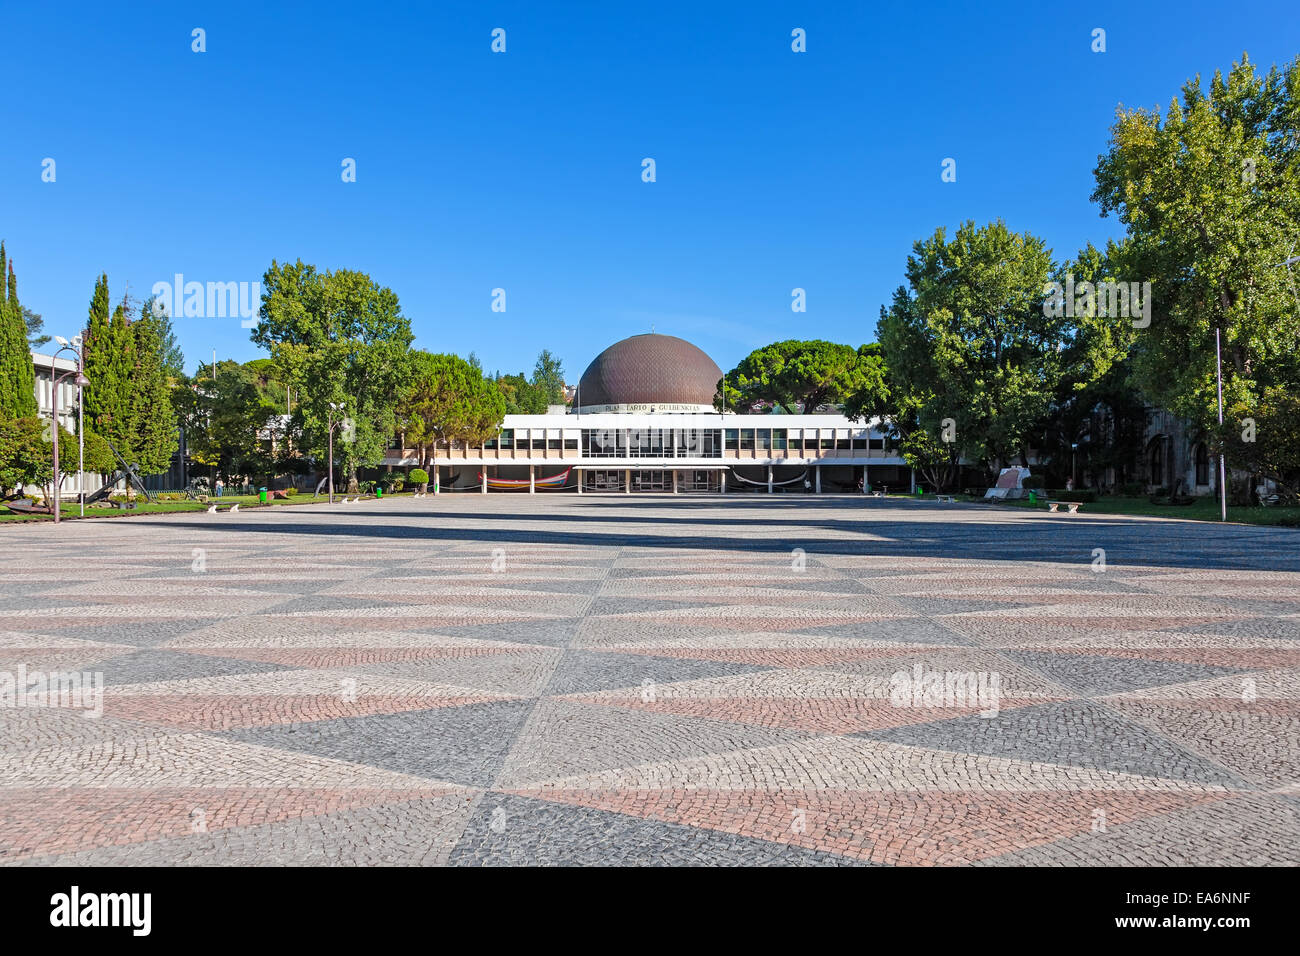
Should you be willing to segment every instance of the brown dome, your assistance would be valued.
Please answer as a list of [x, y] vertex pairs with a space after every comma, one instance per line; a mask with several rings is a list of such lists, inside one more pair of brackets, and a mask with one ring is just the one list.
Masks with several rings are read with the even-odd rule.
[[722, 372], [704, 352], [685, 340], [673, 336], [650, 333], [632, 336], [609, 346], [593, 360], [580, 379], [577, 400], [583, 410], [619, 411], [618, 406], [634, 406], [627, 411], [691, 411], [711, 408]]

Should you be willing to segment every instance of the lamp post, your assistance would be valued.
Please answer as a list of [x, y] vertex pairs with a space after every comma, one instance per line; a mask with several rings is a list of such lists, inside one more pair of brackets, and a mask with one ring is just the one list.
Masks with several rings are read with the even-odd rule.
[[1072, 453], [1072, 475], [1071, 482], [1072, 488], [1077, 488], [1077, 453], [1078, 443], [1071, 443]]
[[333, 434], [336, 426], [335, 413], [343, 411], [345, 407], [341, 404], [329, 402], [328, 444], [329, 448], [328, 477], [329, 503], [333, 504], [334, 498], [333, 465]]
[[[55, 524], [60, 521], [59, 413], [59, 388], [62, 382], [75, 375], [74, 381], [79, 390], [90, 382], [84, 377], [82, 353], [61, 336], [56, 336], [56, 341], [61, 347], [55, 354], [51, 366], [52, 388], [52, 422], [53, 474], [53, 516]], [[76, 356], [77, 362], [76, 368], [56, 377], [54, 373], [58, 357], [64, 351], [70, 351]], [[79, 462], [79, 474], [81, 470]]]
[[[1220, 442], [1222, 442], [1223, 410], [1223, 398], [1221, 360], [1220, 329], [1216, 326], [1215, 332], [1216, 346], [1216, 369], [1218, 412], [1218, 420], [1220, 427]], [[1221, 443], [1221, 450], [1219, 466], [1219, 482], [1221, 513], [1221, 520], [1226, 522], [1226, 468], [1224, 450]]]

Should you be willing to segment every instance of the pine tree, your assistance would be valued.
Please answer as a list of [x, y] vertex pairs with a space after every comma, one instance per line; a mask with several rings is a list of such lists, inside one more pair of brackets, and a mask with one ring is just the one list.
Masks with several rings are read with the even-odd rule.
[[35, 378], [22, 307], [18, 298], [16, 279], [12, 262], [8, 260], [3, 244], [0, 242], [0, 279], [4, 277], [7, 269], [7, 284], [0, 281], [0, 418], [19, 418], [36, 416], [38, 410], [35, 395]]

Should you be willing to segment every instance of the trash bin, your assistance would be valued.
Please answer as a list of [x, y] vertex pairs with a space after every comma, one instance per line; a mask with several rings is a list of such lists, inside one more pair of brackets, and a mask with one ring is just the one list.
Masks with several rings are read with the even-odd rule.
[[383, 496], [383, 490], [382, 486], [377, 485], [375, 491], [376, 497], [381, 499]]
[[261, 503], [267, 503], [268, 497], [268, 489], [264, 486], [259, 488], [259, 499]]
[[1037, 499], [1036, 492], [1031, 489], [1028, 493], [1028, 500], [1031, 505], [1037, 505]]

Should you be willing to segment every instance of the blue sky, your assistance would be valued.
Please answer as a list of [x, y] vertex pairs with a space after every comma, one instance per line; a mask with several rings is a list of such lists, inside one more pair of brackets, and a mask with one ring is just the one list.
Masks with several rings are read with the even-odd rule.
[[[1300, 53], [1300, 14], [1291, 1], [1234, 7], [1208, 3], [969, 4], [965, 3], [170, 3], [11, 5], [5, 13], [4, 149], [0, 151], [0, 231], [17, 263], [21, 298], [46, 318], [47, 331], [71, 335], [82, 326], [96, 275], [107, 271], [115, 300], [128, 284], [137, 296], [178, 272], [200, 282], [257, 282], [273, 258], [363, 270], [398, 293], [423, 349], [477, 354], [488, 371], [528, 370], [542, 347], [558, 353], [572, 382], [596, 353], [618, 338], [653, 329], [693, 340], [728, 369], [754, 347], [790, 337], [871, 342], [879, 309], [900, 283], [910, 244], [942, 225], [1004, 218], [1012, 228], [1042, 234], [1059, 258], [1119, 232], [1090, 202], [1091, 175], [1117, 104], [1164, 107], [1189, 75], [1227, 68], [1244, 50], [1265, 67]], [[260, 355], [237, 318], [176, 318], [189, 369], [212, 356], [245, 360]], [[807, 289], [807, 313], [790, 312], [794, 287]], [[506, 29], [507, 53], [491, 53], [491, 30]], [[642, 158], [656, 159], [657, 183], [641, 182]], [[807, 32], [807, 53], [791, 52], [791, 29]], [[957, 182], [941, 182], [941, 161], [957, 160]], [[357, 160], [357, 182], [340, 180], [344, 157]], [[491, 312], [491, 291], [505, 288], [507, 312]], [[207, 53], [190, 51], [195, 27], [206, 30]], [[1104, 55], [1089, 49], [1097, 26], [1107, 30]], [[56, 182], [40, 181], [45, 157], [56, 159]]]

